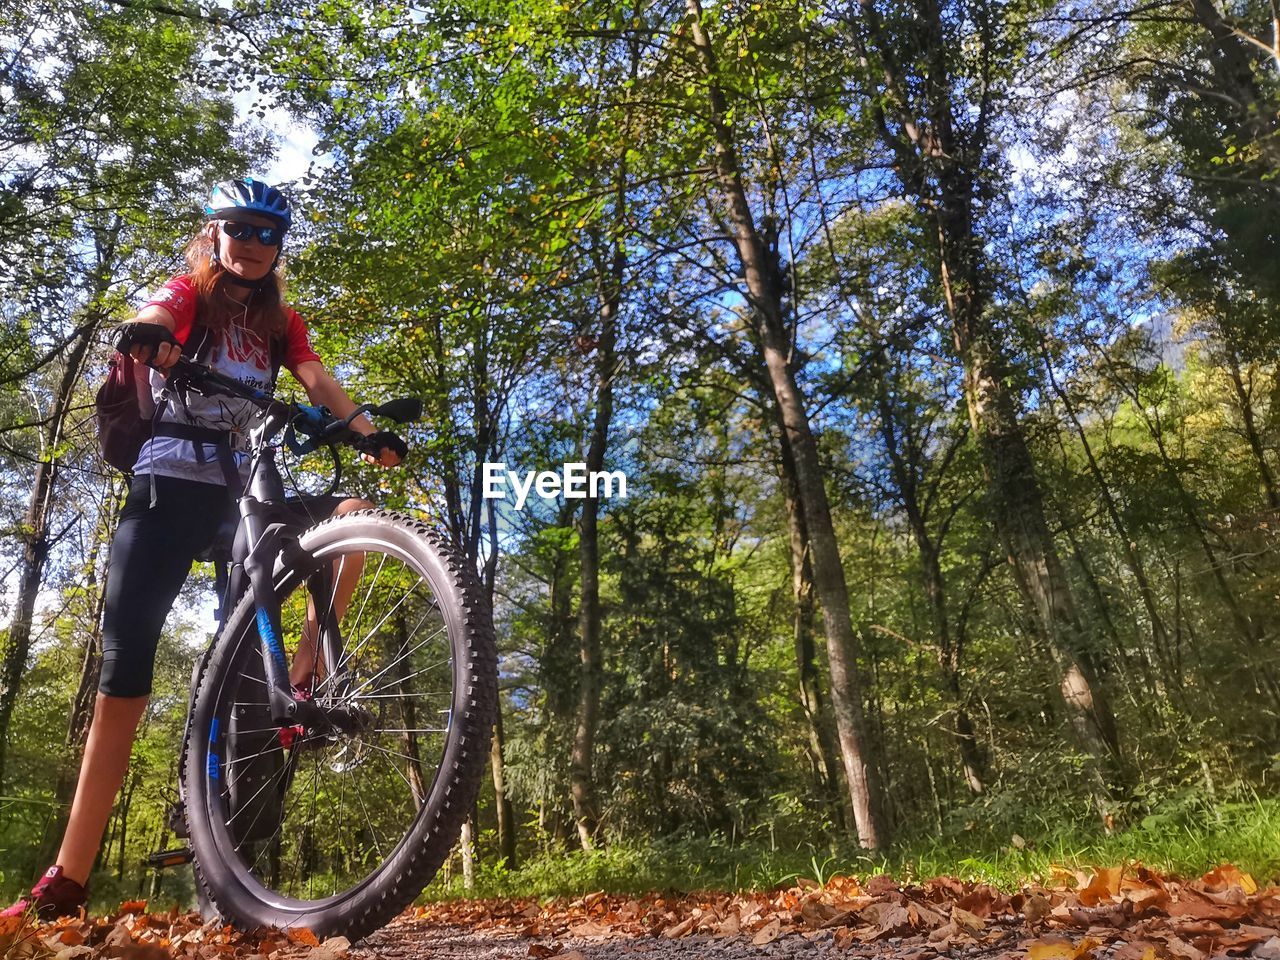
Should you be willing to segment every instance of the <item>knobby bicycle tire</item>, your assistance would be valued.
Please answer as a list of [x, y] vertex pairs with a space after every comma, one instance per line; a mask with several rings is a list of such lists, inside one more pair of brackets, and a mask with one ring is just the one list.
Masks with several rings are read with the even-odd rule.
[[[449, 697], [445, 728], [419, 728], [440, 733], [428, 789], [414, 726], [405, 719], [413, 715], [404, 660], [411, 641], [415, 652], [434, 636], [404, 638], [400, 647], [363, 638], [358, 645], [385, 650], [380, 679], [392, 669], [389, 694], [369, 693], [373, 681], [357, 674], [344, 701], [334, 686], [334, 702], [372, 704], [365, 712], [403, 725], [399, 751], [372, 744], [379, 727], [368, 738], [317, 737], [309, 755], [309, 742], [273, 748], [270, 732], [264, 753], [249, 753], [253, 723], [244, 734], [234, 734], [233, 706], [243, 726], [246, 692], [262, 684], [256, 614], [251, 595], [241, 598], [208, 657], [195, 696], [183, 770], [186, 817], [196, 861], [197, 880], [224, 919], [247, 930], [261, 926], [310, 929], [317, 937], [342, 935], [354, 940], [384, 925], [417, 897], [448, 856], [474, 803], [485, 770], [497, 705], [496, 650], [490, 611], [474, 572], [447, 541], [418, 520], [383, 510], [361, 510], [325, 521], [300, 534], [297, 560], [274, 571], [277, 596], [307, 595], [316, 574], [358, 555], [365, 580], [376, 556], [381, 558], [359, 616], [381, 600], [376, 587], [389, 557], [427, 586], [433, 599], [417, 605], [439, 620], [447, 644]], [[346, 864], [351, 882], [338, 891], [337, 867], [320, 881], [334, 885], [328, 896], [299, 896], [297, 883], [285, 893], [278, 880], [282, 844], [292, 843], [298, 876], [326, 861], [318, 851], [330, 837], [317, 835], [317, 795], [327, 791], [319, 813], [334, 823], [334, 809], [343, 810], [349, 778], [358, 790], [379, 782], [383, 791], [399, 787], [387, 767], [410, 787], [414, 811], [402, 799], [391, 807], [410, 819], [400, 839], [380, 837], [362, 794], [360, 802], [365, 828], [352, 805], [350, 823], [337, 813], [336, 829], [353, 831], [353, 849], [378, 844], [372, 869], [351, 865], [352, 849], [332, 854], [333, 864]], [[299, 781], [299, 768], [313, 762], [310, 822], [303, 807], [248, 802], [249, 787], [242, 786], [239, 802], [229, 781], [275, 757], [253, 796], [287, 794]], [[277, 832], [263, 841], [263, 830], [243, 821], [260, 819], [279, 817]], [[305, 837], [288, 834], [289, 814], [298, 810]], [[369, 634], [372, 638], [406, 603], [402, 597]], [[332, 778], [342, 782], [343, 804], [333, 802]], [[399, 713], [386, 713], [387, 703], [398, 704]], [[382, 840], [395, 847], [383, 856]], [[237, 774], [230, 765], [247, 760]], [[364, 655], [353, 651], [357, 667]]]

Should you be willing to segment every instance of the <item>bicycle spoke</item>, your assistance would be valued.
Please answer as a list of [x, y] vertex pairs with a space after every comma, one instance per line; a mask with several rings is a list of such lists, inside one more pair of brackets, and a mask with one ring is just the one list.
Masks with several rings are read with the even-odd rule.
[[381, 844], [378, 838], [377, 832], [369, 815], [367, 807], [364, 802], [363, 795], [357, 788], [356, 795], [363, 812], [377, 851], [379, 857], [385, 858]]
[[[372, 595], [388, 556], [384, 553], [381, 557], [377, 570], [363, 599], [352, 629], [353, 634], [357, 633], [364, 611], [369, 599]], [[337, 587], [335, 581], [335, 593]]]
[[[403, 683], [416, 677], [436, 669], [449, 663], [450, 659], [446, 658], [429, 665], [420, 670], [403, 678], [395, 679], [394, 683]], [[353, 699], [358, 696], [362, 700], [366, 695], [358, 692], [351, 695]], [[386, 690], [391, 685], [385, 685], [375, 688], [375, 690]], [[368, 681], [369, 682], [381, 675], [381, 671], [380, 673]]]
[[382, 618], [374, 627], [357, 645], [353, 650], [350, 656], [346, 658], [340, 663], [340, 667], [351, 660], [360, 649], [372, 638], [391, 615], [395, 613], [404, 602], [423, 581], [421, 576], [418, 580], [400, 599]]
[[[413, 648], [386, 665], [376, 674], [372, 676], [348, 695], [352, 699], [359, 696], [363, 690], [393, 667], [427, 643], [434, 639], [447, 629], [444, 625], [439, 630], [427, 637]], [[393, 682], [402, 683], [411, 678], [399, 678]], [[449, 662], [446, 660], [437, 662], [436, 666]], [[411, 676], [420, 675], [423, 671], [419, 671]], [[385, 686], [374, 689], [386, 689]]]
[[[345, 798], [347, 777], [347, 773], [344, 769], [340, 774], [339, 789], [339, 823], [346, 824], [345, 807]], [[337, 872], [335, 871], [333, 875], [333, 885], [330, 896], [337, 894]]]
[[227, 761], [223, 764], [228, 770], [238, 764], [264, 756], [278, 749], [282, 749], [278, 743], [272, 745], [257, 753], [244, 757], [238, 757], [233, 760]]
[[397, 774], [410, 790], [410, 794], [413, 795], [413, 789], [412, 784], [409, 780], [399, 768], [384, 756], [380, 755], [381, 759]]
[[418, 762], [411, 756], [384, 748], [372, 743], [361, 740], [363, 745], [380, 753], [414, 762]]
[[430, 733], [447, 733], [449, 728], [375, 728], [368, 733], [387, 734]]

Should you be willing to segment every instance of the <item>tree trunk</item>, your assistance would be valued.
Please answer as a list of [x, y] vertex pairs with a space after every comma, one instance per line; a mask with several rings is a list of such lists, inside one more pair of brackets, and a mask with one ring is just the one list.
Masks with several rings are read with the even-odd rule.
[[101, 629], [105, 590], [98, 588], [98, 560], [100, 552], [105, 552], [102, 569], [109, 568], [113, 532], [122, 502], [117, 483], [112, 482], [105, 501], [106, 505], [100, 514], [89, 556], [86, 560], [86, 593], [93, 598], [85, 639], [77, 688], [72, 700], [64, 742], [63, 760], [59, 767], [54, 789], [54, 813], [45, 832], [38, 863], [52, 862], [66, 825], [78, 778], [78, 770], [96, 702], [96, 691], [101, 665]]
[[[502, 723], [502, 700], [499, 696], [495, 718], [494, 734], [491, 743], [491, 773], [494, 789], [500, 856], [504, 858], [508, 869], [513, 869], [516, 865], [517, 838], [514, 811], [505, 786], [505, 765], [504, 756], [505, 742]], [[489, 534], [488, 554], [486, 558], [483, 582], [490, 610], [492, 610], [496, 585], [496, 574], [499, 548], [495, 500], [486, 500], [486, 509]]]
[[[955, 317], [955, 342], [965, 367], [966, 394], [971, 422], [980, 445], [997, 528], [1006, 549], [1020, 589], [1058, 670], [1059, 688], [1077, 743], [1102, 767], [1097, 774], [1106, 777], [1106, 786], [1113, 791], [1123, 783], [1121, 748], [1112, 708], [1098, 682], [1083, 624], [1079, 619], [1072, 592], [1046, 520], [1039, 483], [1014, 400], [1005, 384], [1006, 366], [990, 342], [991, 332], [977, 326], [980, 312], [959, 302], [972, 296], [972, 286], [963, 292], [944, 280]], [[1107, 807], [1105, 797], [1097, 797], [1100, 807]], [[944, 276], [948, 273], [944, 251]]]
[[[1243, 134], [1259, 150], [1267, 169], [1274, 171], [1280, 163], [1280, 145], [1274, 136], [1277, 126], [1275, 107], [1264, 97], [1253, 65], [1266, 63], [1254, 48], [1219, 11], [1214, 0], [1189, 0], [1188, 5], [1193, 16], [1213, 39], [1206, 44], [1205, 59], [1210, 65], [1219, 88], [1233, 105], [1231, 111]], [[1266, 202], [1266, 193], [1260, 193], [1261, 201]]]
[[[589, 852], [595, 845], [599, 814], [594, 779], [593, 756], [600, 701], [603, 663], [600, 637], [598, 500], [589, 489], [583, 503], [580, 530], [580, 598], [579, 619], [581, 668], [578, 706], [570, 768], [572, 801], [581, 847]], [[595, 410], [586, 459], [587, 476], [603, 469], [613, 411], [613, 386], [615, 377], [617, 321], [625, 263], [624, 249], [615, 241], [611, 241], [609, 263], [597, 263], [597, 290], [600, 331], [596, 356]]]
[[460, 838], [460, 851], [462, 864], [463, 882], [463, 889], [468, 892], [474, 889], [475, 881], [474, 813], [464, 821]]
[[132, 799], [137, 783], [138, 776], [136, 771], [132, 771], [129, 775], [124, 793], [119, 803], [119, 842], [116, 852], [117, 857], [116, 874], [117, 880], [123, 880], [125, 869], [127, 847], [128, 821]]
[[506, 789], [505, 780], [505, 769], [503, 756], [504, 742], [502, 715], [500, 708], [497, 714], [491, 748], [491, 767], [495, 796], [500, 857], [505, 861], [506, 868], [510, 870], [517, 866], [516, 834], [513, 806]]
[[794, 608], [793, 615], [793, 632], [798, 674], [800, 702], [809, 728], [808, 756], [816, 790], [830, 805], [834, 822], [844, 826], [845, 806], [839, 801], [840, 781], [835, 744], [829, 727], [820, 674], [816, 665], [815, 622], [816, 610], [809, 540], [799, 499], [793, 460], [776, 404], [768, 403], [779, 427], [783, 489], [788, 522]]
[[96, 322], [85, 324], [83, 335], [72, 344], [53, 401], [53, 407], [42, 437], [42, 453], [28, 505], [22, 536], [22, 550], [17, 601], [9, 628], [0, 644], [0, 789], [3, 789], [10, 722], [18, 697], [30, 649], [35, 607], [47, 559], [54, 542], [50, 529], [64, 429], [72, 400], [86, 356], [103, 319], [100, 315]]
[[[945, 580], [939, 559], [942, 546], [930, 532], [919, 493], [919, 464], [909, 461], [904, 455], [897, 428], [899, 417], [886, 391], [885, 377], [881, 376], [877, 404], [880, 416], [880, 430], [903, 507], [917, 546], [926, 601], [930, 615], [944, 687], [950, 698], [955, 721], [953, 734], [960, 757], [966, 784], [973, 795], [981, 795], [985, 789], [987, 762], [965, 705], [960, 683], [960, 673], [963, 649], [961, 637], [954, 637], [947, 607]], [[909, 453], [910, 461], [917, 459]]]
[[1258, 467], [1260, 477], [1268, 505], [1272, 511], [1280, 511], [1280, 498], [1273, 473], [1266, 457], [1263, 444], [1256, 423], [1252, 398], [1252, 383], [1246, 387], [1240, 366], [1239, 358], [1231, 345], [1227, 344], [1224, 351], [1226, 355], [1228, 370], [1241, 414], [1245, 436]]
[[868, 849], [883, 849], [889, 842], [883, 793], [873, 747], [866, 735], [857, 659], [858, 647], [852, 626], [847, 588], [815, 440], [802, 397], [789, 362], [790, 346], [782, 315], [783, 280], [776, 262], [770, 264], [765, 242], [756, 227], [743, 184], [724, 93], [718, 83], [715, 55], [703, 23], [701, 0], [686, 0], [691, 41], [707, 88], [711, 125], [714, 133], [716, 180], [722, 193], [750, 299], [756, 338], [794, 457], [798, 492], [811, 543], [815, 587], [823, 610], [838, 737], [860, 843]]

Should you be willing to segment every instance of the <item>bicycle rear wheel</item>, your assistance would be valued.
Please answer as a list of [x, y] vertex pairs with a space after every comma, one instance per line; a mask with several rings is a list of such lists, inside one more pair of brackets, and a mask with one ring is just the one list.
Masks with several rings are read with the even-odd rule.
[[[183, 773], [187, 818], [199, 880], [224, 917], [240, 926], [306, 927], [319, 936], [344, 935], [353, 940], [383, 925], [417, 896], [449, 853], [476, 795], [486, 764], [497, 699], [496, 656], [491, 618], [474, 573], [443, 539], [412, 518], [374, 509], [332, 518], [301, 534], [297, 555], [275, 573], [287, 658], [306, 657], [303, 624], [311, 607], [313, 623], [339, 639], [340, 662], [315, 667], [314, 702], [325, 708], [342, 708], [350, 721], [345, 730], [280, 728], [270, 722], [253, 598], [243, 598], [229, 618], [198, 684]], [[337, 609], [337, 583], [345, 577], [355, 585], [345, 610]]]

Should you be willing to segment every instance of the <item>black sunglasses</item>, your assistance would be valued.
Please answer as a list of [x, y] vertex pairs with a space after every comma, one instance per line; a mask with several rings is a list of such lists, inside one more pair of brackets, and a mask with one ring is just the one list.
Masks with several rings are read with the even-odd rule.
[[223, 220], [221, 229], [230, 237], [238, 241], [246, 241], [255, 235], [260, 243], [265, 246], [277, 246], [281, 244], [284, 231], [275, 226], [262, 226], [241, 222]]

